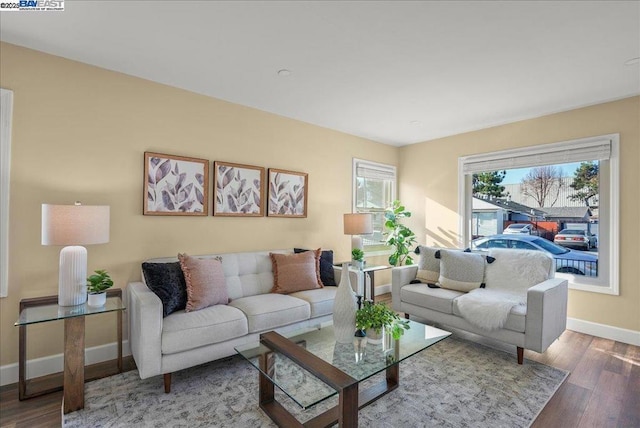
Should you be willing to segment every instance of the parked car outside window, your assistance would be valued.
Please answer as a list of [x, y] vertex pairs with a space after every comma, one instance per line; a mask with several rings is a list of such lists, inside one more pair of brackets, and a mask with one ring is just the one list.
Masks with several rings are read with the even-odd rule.
[[554, 243], [566, 247], [576, 247], [588, 250], [592, 248], [597, 248], [597, 237], [586, 230], [576, 229], [562, 229], [554, 238]]
[[487, 250], [491, 248], [503, 248], [526, 249], [530, 250], [543, 251], [551, 255], [556, 260], [556, 272], [590, 276], [597, 276], [598, 262], [598, 258], [596, 254], [577, 251], [557, 245], [550, 241], [540, 237], [527, 235], [511, 235], [504, 234], [500, 235], [494, 235], [477, 239], [471, 242], [471, 250]]
[[531, 235], [535, 234], [533, 227], [531, 224], [526, 224], [514, 223], [505, 228], [503, 232], [505, 234], [527, 234]]

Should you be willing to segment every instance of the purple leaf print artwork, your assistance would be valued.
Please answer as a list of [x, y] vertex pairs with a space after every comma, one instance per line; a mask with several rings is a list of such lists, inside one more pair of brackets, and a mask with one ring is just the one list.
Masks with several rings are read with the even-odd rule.
[[216, 162], [214, 163], [215, 173], [215, 194], [214, 215], [243, 215], [258, 216], [262, 215], [262, 208], [260, 204], [261, 198], [261, 183], [263, 179], [264, 169], [248, 165], [230, 164], [223, 164]]
[[306, 217], [306, 174], [274, 170], [270, 170], [269, 195], [269, 204], [268, 211], [269, 215], [284, 216]]
[[198, 159], [167, 156], [150, 156], [146, 153], [147, 163], [146, 167], [147, 171], [145, 214], [164, 213], [206, 213], [205, 209], [206, 199], [205, 194], [206, 184], [205, 175], [207, 171], [207, 161]]

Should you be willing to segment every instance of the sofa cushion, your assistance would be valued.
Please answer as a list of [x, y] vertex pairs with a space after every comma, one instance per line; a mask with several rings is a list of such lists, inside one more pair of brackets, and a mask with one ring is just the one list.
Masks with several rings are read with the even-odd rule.
[[274, 282], [272, 293], [288, 294], [299, 291], [319, 288], [323, 287], [319, 274], [319, 264], [320, 250], [318, 250], [294, 254], [281, 254], [271, 253], [270, 256], [272, 261]]
[[487, 265], [485, 275], [486, 288], [514, 292], [522, 295], [526, 294], [527, 289], [544, 281], [553, 277], [555, 264], [554, 259], [542, 251], [513, 249], [491, 249], [488, 254], [496, 259], [493, 263]]
[[325, 315], [333, 314], [333, 304], [337, 289], [333, 287], [328, 287], [320, 289], [302, 291], [290, 294], [290, 296], [301, 299], [309, 303], [310, 307], [310, 317], [313, 318]]
[[221, 262], [219, 258], [203, 259], [189, 256], [186, 254], [178, 254], [178, 258], [185, 278], [187, 293], [187, 302], [185, 310], [188, 312], [198, 310], [210, 306], [218, 304], [227, 304], [229, 300], [224, 274]]
[[160, 299], [163, 305], [163, 318], [176, 311], [185, 309], [187, 301], [186, 285], [184, 275], [180, 266], [179, 262], [161, 263], [152, 263], [144, 262], [142, 265], [142, 271], [144, 280], [149, 289], [155, 293]]
[[228, 305], [239, 309], [244, 313], [248, 321], [248, 327], [249, 333], [253, 333], [272, 329], [296, 322], [306, 320], [310, 318], [310, 306], [308, 302], [288, 295], [270, 293], [266, 294], [244, 297], [231, 301]]
[[418, 246], [419, 259], [418, 262], [418, 271], [415, 277], [425, 283], [434, 284], [438, 283], [440, 272], [440, 260], [435, 257], [435, 253], [442, 248], [422, 246]]
[[485, 259], [482, 255], [474, 253], [462, 252], [458, 250], [449, 250], [439, 249], [440, 259], [440, 268], [439, 285], [444, 288], [465, 292], [480, 287], [484, 279]]
[[424, 284], [410, 284], [402, 287], [400, 293], [401, 301], [447, 314], [453, 314], [453, 303], [454, 299], [464, 294], [458, 291], [441, 288], [430, 288]]
[[[333, 250], [322, 250], [320, 256], [320, 277], [321, 281], [324, 286], [337, 286], [335, 279], [334, 267], [333, 265], [334, 261]], [[296, 248], [294, 248], [294, 252], [297, 253], [305, 252], [311, 250]]]
[[170, 354], [184, 351], [207, 345], [221, 342], [248, 334], [248, 324], [244, 313], [236, 308], [226, 305], [216, 305], [192, 312], [178, 311], [164, 318], [162, 328], [162, 341], [161, 348], [163, 354]]
[[[525, 325], [527, 309], [526, 305], [514, 305], [509, 313], [506, 321], [502, 328], [514, 331], [523, 333], [525, 330]], [[458, 308], [457, 299], [453, 301], [453, 314], [460, 317], [464, 317], [463, 316]]]

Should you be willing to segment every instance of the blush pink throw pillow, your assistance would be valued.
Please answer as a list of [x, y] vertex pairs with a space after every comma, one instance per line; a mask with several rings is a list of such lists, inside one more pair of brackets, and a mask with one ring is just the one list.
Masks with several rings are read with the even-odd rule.
[[229, 301], [225, 278], [220, 258], [200, 259], [184, 254], [178, 254], [179, 262], [185, 278], [187, 297], [186, 312], [194, 311], [218, 304], [227, 304]]

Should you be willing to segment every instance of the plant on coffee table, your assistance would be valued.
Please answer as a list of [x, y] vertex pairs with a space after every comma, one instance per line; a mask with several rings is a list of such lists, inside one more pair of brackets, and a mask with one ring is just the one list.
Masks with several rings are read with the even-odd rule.
[[370, 301], [365, 301], [363, 307], [356, 312], [356, 328], [364, 330], [370, 329], [379, 334], [384, 328], [391, 333], [394, 339], [399, 339], [404, 333], [404, 331], [410, 328], [408, 320], [402, 320], [399, 315], [383, 303], [373, 303]]

